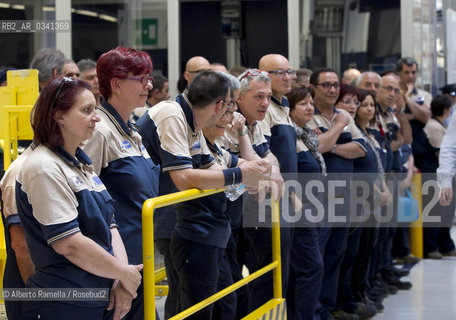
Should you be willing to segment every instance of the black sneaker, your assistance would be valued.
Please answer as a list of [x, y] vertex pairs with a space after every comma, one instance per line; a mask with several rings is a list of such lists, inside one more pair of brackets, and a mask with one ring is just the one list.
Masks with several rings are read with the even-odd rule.
[[368, 295], [371, 300], [376, 300], [374, 301], [381, 300], [388, 295], [385, 291], [381, 291], [377, 288], [373, 288], [369, 290]]
[[387, 287], [380, 286], [376, 284], [375, 284], [374, 288], [370, 291], [374, 291], [374, 296], [377, 292], [382, 294], [386, 296], [387, 295], [389, 295], [389, 289], [385, 288]]
[[393, 274], [399, 277], [401, 277], [408, 276], [410, 272], [408, 271], [410, 270], [394, 267], [392, 269]]
[[357, 309], [355, 310], [355, 314], [359, 316], [360, 319], [368, 319], [374, 317], [377, 312], [377, 310], [375, 306], [358, 302], [357, 305]]
[[342, 310], [337, 310], [339, 311], [334, 311], [331, 313], [334, 319], [343, 320], [360, 320], [360, 317], [356, 314], [352, 313], [348, 313]]
[[386, 281], [388, 284], [396, 286], [399, 290], [408, 290], [412, 288], [412, 283], [408, 281], [402, 281], [398, 279], [391, 278]]
[[414, 264], [419, 262], [422, 260], [418, 257], [416, 257], [412, 254], [409, 254], [403, 257], [397, 257], [394, 262], [397, 264]]
[[387, 282], [381, 281], [375, 281], [375, 287], [376, 287], [388, 290], [389, 293], [392, 294], [396, 294], [398, 290], [398, 288], [396, 286], [385, 283]]
[[375, 302], [370, 299], [368, 298], [370, 297], [365, 296], [363, 299], [363, 303], [373, 306], [377, 309], [377, 312], [382, 312], [384, 308], [384, 306], [383, 304], [379, 302]]

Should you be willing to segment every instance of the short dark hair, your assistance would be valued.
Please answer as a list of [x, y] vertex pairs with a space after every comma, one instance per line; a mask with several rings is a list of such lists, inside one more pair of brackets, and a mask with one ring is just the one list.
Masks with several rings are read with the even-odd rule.
[[346, 84], [341, 84], [340, 88], [339, 95], [335, 103], [335, 105], [344, 98], [345, 95], [351, 95], [356, 96], [358, 92], [357, 88], [354, 86]]
[[153, 92], [158, 90], [159, 91], [163, 90], [164, 86], [165, 83], [169, 80], [165, 77], [161, 75], [156, 75], [158, 76], [154, 76], [153, 79], [152, 83], [153, 87], [152, 89], [148, 91], [148, 98], [150, 98], [151, 97]]
[[[377, 105], [376, 99], [376, 95], [374, 91], [359, 89], [358, 88], [357, 96], [359, 103], [360, 101], [360, 106], [364, 100], [369, 96], [371, 96], [373, 99], [374, 104]], [[369, 122], [370, 125], [372, 126], [376, 124], [377, 118], [377, 109], [375, 106], [375, 111], [374, 116]], [[355, 123], [357, 123], [357, 111], [355, 114]]]
[[184, 74], [181, 74], [177, 82], [177, 88], [179, 93], [180, 93], [184, 92], [187, 87], [187, 81], [184, 76]]
[[330, 72], [335, 73], [338, 77], [339, 79], [339, 76], [336, 71], [330, 68], [317, 68], [310, 76], [309, 82], [315, 86], [318, 85], [319, 76], [321, 73]]
[[69, 80], [69, 78], [56, 78], [49, 82], [43, 89], [40, 94], [34, 107], [33, 120], [34, 139], [39, 143], [44, 144], [53, 149], [60, 145], [64, 143], [58, 124], [54, 119], [55, 112], [61, 112], [66, 113], [76, 102], [80, 93], [85, 89], [90, 90], [90, 85], [86, 82], [78, 79], [74, 80]]
[[101, 55], [97, 63], [97, 75], [99, 82], [99, 89], [102, 96], [107, 100], [111, 96], [112, 92], [110, 82], [111, 78], [118, 78], [122, 79], [127, 77], [127, 76], [130, 71], [133, 75], [150, 74], [153, 68], [152, 62], [148, 53], [131, 48], [120, 46]]
[[311, 87], [300, 84], [294, 84], [291, 90], [286, 96], [289, 102], [290, 111], [293, 111], [298, 103], [309, 96], [313, 96], [313, 90]]
[[418, 64], [414, 58], [410, 57], [403, 57], [399, 59], [398, 59], [396, 63], [396, 70], [397, 72], [401, 72], [404, 64], [410, 67], [414, 65], [416, 65], [418, 71]]
[[445, 110], [451, 108], [451, 101], [449, 97], [443, 94], [439, 94], [432, 99], [431, 104], [431, 110], [432, 116], [441, 116], [443, 115]]
[[225, 99], [230, 87], [230, 82], [228, 78], [222, 73], [210, 70], [205, 70], [197, 74], [191, 83], [188, 89], [188, 98], [195, 108], [203, 108], [212, 103], [221, 99]]

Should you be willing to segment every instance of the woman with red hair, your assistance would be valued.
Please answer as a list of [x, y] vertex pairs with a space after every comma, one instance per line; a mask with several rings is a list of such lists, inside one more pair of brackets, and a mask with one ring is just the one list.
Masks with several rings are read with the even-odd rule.
[[[102, 299], [108, 292], [103, 292], [103, 288], [108, 288], [115, 283], [123, 287], [129, 296], [134, 296], [141, 281], [140, 266], [133, 266], [121, 259], [126, 254], [114, 218], [113, 201], [106, 188], [94, 172], [89, 158], [80, 148], [81, 143], [91, 137], [100, 119], [95, 109], [95, 99], [88, 84], [80, 80], [73, 80], [69, 78], [57, 78], [46, 85], [38, 98], [33, 116], [34, 141], [40, 145], [29, 154], [17, 177], [16, 190], [16, 199], [19, 216], [26, 235], [26, 240], [35, 269], [33, 274], [28, 277], [27, 287], [41, 290], [45, 293], [45, 288], [66, 288], [58, 292], [52, 291], [47, 294], [55, 298], [56, 293], [62, 300], [24, 301], [22, 305], [22, 319], [101, 319], [108, 305], [107, 301]], [[88, 299], [84, 301], [75, 301], [83, 291], [75, 295], [76, 289], [92, 288], [90, 293], [101, 299]], [[118, 315], [119, 320], [128, 310], [131, 300], [125, 299], [118, 302], [124, 312]]]
[[[100, 92], [104, 100], [98, 110], [101, 119], [96, 131], [88, 143], [84, 146], [84, 151], [92, 158], [95, 171], [103, 182], [115, 201], [114, 205], [116, 221], [126, 249], [124, 260], [131, 264], [142, 264], [142, 231], [141, 216], [142, 206], [145, 200], [156, 196], [158, 192], [158, 167], [154, 165], [142, 143], [141, 138], [136, 129], [130, 122], [129, 118], [134, 109], [145, 106], [148, 92], [152, 87], [152, 61], [146, 52], [120, 46], [105, 53], [100, 57], [97, 63], [97, 74]], [[130, 311], [125, 319], [144, 319], [143, 294], [142, 284], [138, 289], [138, 297], [133, 300]], [[112, 291], [110, 309], [116, 301], [120, 301], [129, 295], [122, 286], [114, 284]]]

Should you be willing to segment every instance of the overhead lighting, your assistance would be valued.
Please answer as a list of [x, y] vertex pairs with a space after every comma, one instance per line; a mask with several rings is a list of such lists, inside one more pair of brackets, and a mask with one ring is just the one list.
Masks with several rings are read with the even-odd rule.
[[111, 16], [103, 14], [99, 14], [98, 18], [104, 20], [112, 22], [116, 22], [118, 21], [116, 17]]
[[53, 7], [43, 6], [43, 9], [41, 9], [45, 12], [54, 12], [55, 10], [55, 8]]
[[10, 8], [11, 5], [7, 3], [0, 2], [0, 8]]
[[21, 10], [25, 10], [25, 5], [12, 5], [11, 7], [12, 9]]
[[98, 13], [92, 11], [86, 10], [76, 10], [76, 13], [82, 15], [90, 16], [93, 17], [97, 17], [98, 15]]

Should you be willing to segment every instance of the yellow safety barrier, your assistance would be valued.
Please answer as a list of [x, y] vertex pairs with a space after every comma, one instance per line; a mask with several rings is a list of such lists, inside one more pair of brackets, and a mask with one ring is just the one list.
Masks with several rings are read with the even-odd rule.
[[421, 173], [413, 175], [411, 187], [411, 192], [413, 197], [418, 201], [419, 213], [420, 215], [418, 220], [412, 222], [410, 226], [410, 237], [411, 253], [415, 256], [422, 259], [424, 255], [423, 248], [423, 235], [422, 212], [422, 177]]
[[166, 278], [166, 271], [164, 267], [157, 270], [155, 270], [155, 296], [166, 296], [168, 293], [168, 286], [166, 285], [157, 285]]
[[[21, 70], [7, 71], [7, 86], [0, 87], [0, 144], [3, 150], [4, 164], [4, 171], [8, 168], [12, 160], [18, 157], [18, 140], [33, 140], [33, 132], [30, 123], [30, 112], [37, 99], [39, 93], [38, 70], [32, 69], [30, 70]], [[3, 223], [0, 222], [0, 288], [2, 288], [5, 263], [6, 263], [6, 248]]]
[[[169, 319], [174, 320], [183, 319], [193, 314], [250, 282], [268, 272], [273, 270], [273, 278], [274, 298], [244, 318], [242, 320], [261, 319], [270, 319], [273, 315], [275, 319], [286, 319], [286, 312], [285, 301], [282, 297], [281, 263], [280, 248], [279, 203], [272, 200], [272, 263], [255, 272], [250, 275], [184, 311]], [[155, 284], [154, 255], [153, 214], [155, 209], [223, 192], [225, 189], [221, 189], [203, 190], [193, 189], [149, 199], [144, 203], [142, 214], [143, 233], [144, 295], [145, 320], [155, 320]]]
[[18, 155], [18, 140], [33, 140], [33, 132], [30, 123], [30, 112], [37, 99], [39, 93], [38, 70], [32, 69], [30, 70], [15, 70], [7, 72], [7, 87], [0, 87], [0, 122], [1, 124], [0, 137], [3, 141], [2, 145], [4, 161], [4, 169], [6, 170], [10, 164]]

